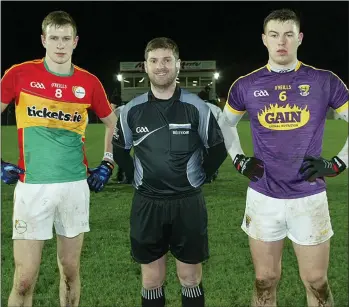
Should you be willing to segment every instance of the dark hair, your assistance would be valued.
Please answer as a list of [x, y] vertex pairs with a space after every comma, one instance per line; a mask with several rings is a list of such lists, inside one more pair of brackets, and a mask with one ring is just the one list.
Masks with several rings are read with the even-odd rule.
[[177, 45], [172, 39], [164, 37], [157, 37], [159, 38], [155, 38], [148, 42], [148, 43], [145, 49], [145, 60], [147, 60], [149, 52], [158, 49], [171, 49], [176, 60], [177, 59], [179, 58], [179, 49]]
[[50, 13], [44, 18], [44, 19], [42, 23], [42, 34], [45, 35], [46, 33], [47, 26], [52, 25], [56, 25], [54, 26], [61, 27], [67, 25], [68, 25], [72, 26], [75, 37], [77, 34], [77, 27], [75, 22], [73, 18], [67, 13], [63, 11], [54, 11]]
[[265, 32], [266, 27], [269, 21], [274, 20], [280, 21], [283, 22], [290, 21], [294, 21], [298, 28], [299, 30], [300, 28], [300, 19], [295, 12], [289, 9], [282, 9], [278, 10], [275, 10], [270, 13], [264, 20], [263, 27], [263, 31]]
[[204, 90], [203, 90], [199, 92], [198, 95], [199, 98], [205, 101], [208, 101], [209, 99], [209, 93]]

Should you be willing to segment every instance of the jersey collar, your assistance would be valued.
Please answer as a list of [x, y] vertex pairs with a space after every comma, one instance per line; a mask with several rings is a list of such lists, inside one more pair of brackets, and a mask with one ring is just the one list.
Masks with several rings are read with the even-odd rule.
[[[179, 101], [180, 99], [181, 94], [181, 90], [179, 86], [177, 84], [173, 95], [170, 99], [171, 100], [175, 101]], [[151, 88], [148, 93], [148, 101], [150, 102], [154, 102], [158, 100], [154, 95], [152, 91], [151, 92]]]
[[43, 58], [44, 66], [46, 70], [47, 71], [52, 74], [57, 76], [64, 77], [69, 77], [73, 75], [74, 71], [74, 67], [75, 66], [71, 65], [71, 70], [69, 74], [61, 74], [51, 71], [48, 66], [46, 62], [45, 58]]
[[298, 60], [295, 64], [288, 68], [279, 69], [277, 68], [272, 67], [269, 63], [266, 66], [267, 70], [271, 72], [281, 73], [285, 73], [293, 71], [297, 71], [300, 67], [302, 63], [299, 61]]

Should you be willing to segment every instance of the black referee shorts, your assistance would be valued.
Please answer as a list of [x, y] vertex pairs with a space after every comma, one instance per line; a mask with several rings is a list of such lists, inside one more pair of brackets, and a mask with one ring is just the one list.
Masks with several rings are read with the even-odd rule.
[[159, 259], [170, 250], [175, 258], [184, 263], [193, 264], [201, 263], [209, 258], [207, 224], [207, 211], [205, 201], [202, 192], [191, 195], [173, 199], [166, 198], [160, 199], [152, 198], [140, 194], [136, 192], [133, 199], [130, 222], [131, 254], [135, 261], [142, 264], [147, 264]]

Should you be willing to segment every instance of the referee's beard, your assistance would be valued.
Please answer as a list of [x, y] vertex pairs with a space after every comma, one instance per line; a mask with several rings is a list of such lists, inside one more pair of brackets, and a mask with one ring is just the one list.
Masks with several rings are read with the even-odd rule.
[[180, 70], [176, 69], [173, 72], [169, 71], [168, 70], [166, 78], [161, 78], [157, 77], [155, 73], [148, 74], [149, 79], [153, 87], [154, 87], [159, 90], [165, 90], [169, 88], [175, 84], [179, 71]]

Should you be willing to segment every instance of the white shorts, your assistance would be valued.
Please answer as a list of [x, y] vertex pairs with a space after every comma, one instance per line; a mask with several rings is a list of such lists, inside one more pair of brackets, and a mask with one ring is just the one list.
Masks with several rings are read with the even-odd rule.
[[52, 239], [53, 235], [53, 224], [55, 227], [56, 234], [71, 238], [90, 230], [89, 225], [89, 213], [90, 191], [86, 180], [79, 180], [81, 181], [47, 184], [33, 184], [18, 182], [15, 188], [14, 195], [13, 228], [13, 239], [42, 240]]
[[287, 237], [298, 245], [316, 245], [328, 240], [333, 234], [330, 218], [326, 191], [310, 196], [294, 199], [277, 199], [262, 194], [254, 190], [249, 187], [247, 191], [246, 207], [243, 221], [241, 227], [245, 233], [254, 239], [266, 242], [278, 241]]

